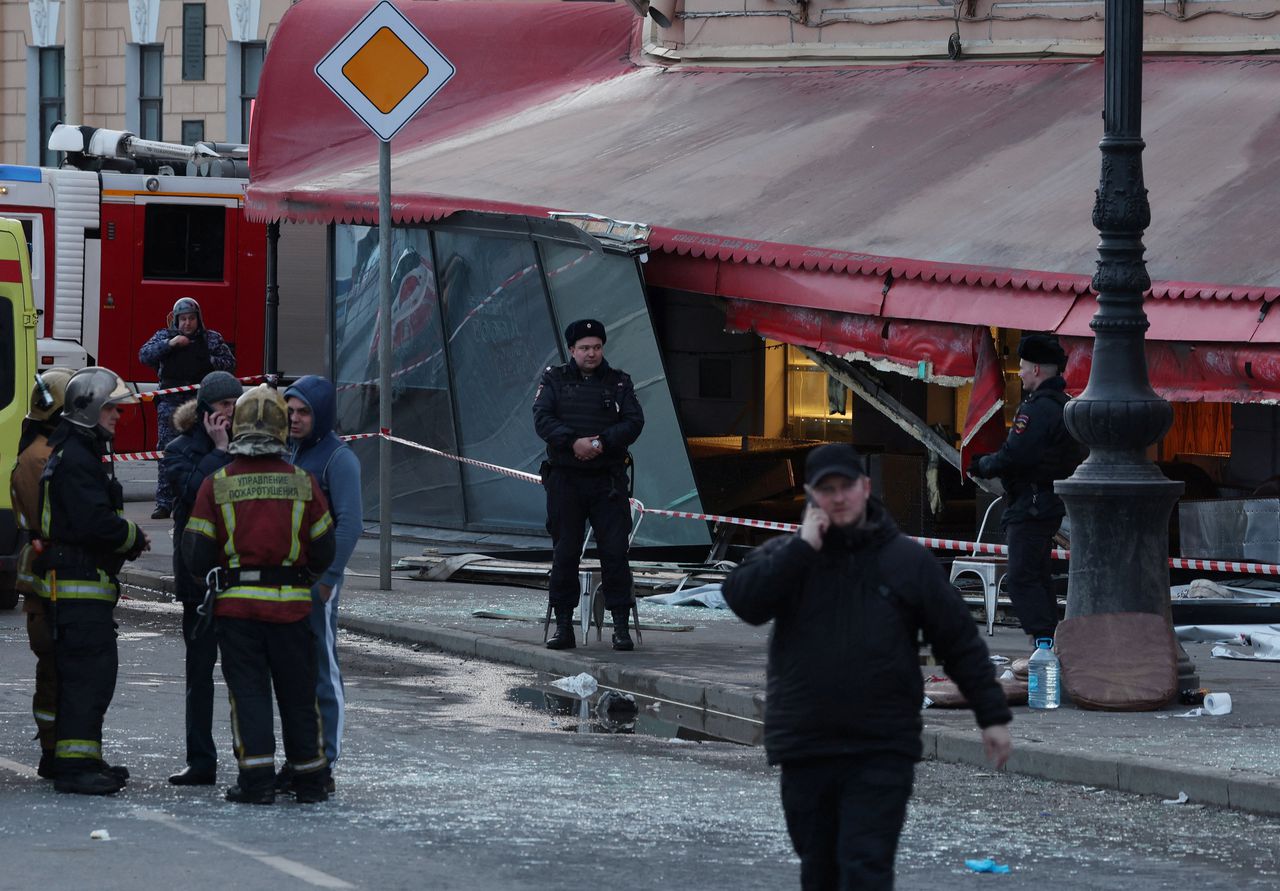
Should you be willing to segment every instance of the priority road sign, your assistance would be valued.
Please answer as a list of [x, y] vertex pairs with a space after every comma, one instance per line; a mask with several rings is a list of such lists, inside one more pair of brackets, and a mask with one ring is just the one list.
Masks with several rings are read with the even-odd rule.
[[383, 142], [389, 141], [455, 74], [455, 66], [388, 0], [381, 0], [315, 67], [316, 74]]

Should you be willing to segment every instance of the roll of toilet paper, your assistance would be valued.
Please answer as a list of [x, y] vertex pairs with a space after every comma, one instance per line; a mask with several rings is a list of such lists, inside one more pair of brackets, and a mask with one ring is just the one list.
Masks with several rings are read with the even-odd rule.
[[1206, 714], [1216, 716], [1229, 714], [1232, 710], [1232, 705], [1230, 693], [1220, 692], [1214, 692], [1206, 695], [1204, 701], [1204, 710]]

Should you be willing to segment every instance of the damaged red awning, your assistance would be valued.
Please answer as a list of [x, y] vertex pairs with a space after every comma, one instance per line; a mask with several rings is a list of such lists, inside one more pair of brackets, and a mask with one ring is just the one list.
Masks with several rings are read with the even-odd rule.
[[[933, 62], [840, 68], [708, 68], [644, 65], [636, 55], [637, 20], [625, 4], [477, 3], [415, 3], [402, 10], [456, 66], [458, 74], [393, 141], [393, 216], [398, 222], [431, 221], [465, 209], [544, 216], [548, 210], [588, 212], [654, 225], [646, 277], [650, 284], [747, 300], [783, 334], [809, 330], [814, 311], [933, 325], [1057, 330], [1066, 337], [1087, 338], [1094, 304], [1088, 286], [1098, 244], [1090, 213], [1098, 177], [1102, 64], [1098, 59]], [[1263, 310], [1280, 295], [1280, 265], [1256, 244], [1280, 200], [1280, 153], [1255, 150], [1274, 141], [1271, 119], [1256, 112], [1280, 94], [1280, 58], [1158, 57], [1145, 64], [1146, 172], [1154, 218], [1145, 238], [1154, 285], [1147, 306], [1153, 341], [1197, 344], [1200, 351], [1171, 391], [1232, 400], [1280, 397], [1265, 372], [1280, 331]], [[253, 173], [246, 206], [252, 218], [319, 222], [376, 220], [377, 141], [314, 75], [314, 65], [368, 9], [365, 0], [307, 0], [286, 12], [267, 56], [252, 131]], [[862, 323], [822, 318], [825, 335]], [[931, 360], [938, 375], [956, 360], [940, 356]]]

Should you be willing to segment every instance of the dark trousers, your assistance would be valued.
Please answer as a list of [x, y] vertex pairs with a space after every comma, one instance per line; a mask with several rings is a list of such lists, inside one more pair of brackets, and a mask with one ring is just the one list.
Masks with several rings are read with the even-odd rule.
[[59, 775], [98, 769], [103, 761], [101, 747], [103, 721], [114, 693], [118, 669], [117, 635], [113, 619], [113, 605], [108, 602], [61, 602], [56, 607], [56, 626], [55, 659], [58, 681], [56, 719], [55, 770]]
[[32, 699], [32, 709], [42, 753], [53, 755], [56, 740], [57, 674], [53, 634], [44, 603], [30, 603], [35, 594], [24, 594], [28, 601], [26, 605], [26, 620], [29, 645], [36, 658], [35, 690]]
[[186, 764], [195, 771], [203, 773], [216, 772], [217, 756], [212, 727], [214, 700], [214, 688], [213, 673], [218, 653], [216, 636], [212, 623], [208, 623], [193, 640], [192, 635], [199, 619], [196, 603], [184, 603], [182, 628], [185, 645], [185, 683]]
[[315, 695], [316, 679], [316, 647], [307, 617], [288, 624], [218, 617], [215, 624], [225, 680], [229, 690], [234, 744], [239, 766], [239, 786], [246, 791], [259, 791], [273, 786], [275, 770], [272, 690], [279, 708], [286, 761], [298, 775], [295, 783], [321, 783], [325, 766], [321, 723]]
[[875, 891], [893, 888], [895, 855], [913, 785], [914, 764], [907, 756], [883, 755], [822, 758], [782, 764], [781, 796], [788, 830], [795, 850], [801, 861], [801, 887], [807, 891]]
[[578, 604], [580, 593], [578, 575], [580, 558], [585, 538], [587, 521], [591, 524], [601, 565], [602, 579], [601, 591], [607, 608], [611, 610], [626, 607], [632, 602], [632, 575], [628, 561], [631, 515], [623, 467], [613, 472], [576, 472], [571, 469], [553, 467], [547, 473], [545, 483], [547, 498], [547, 529], [553, 544], [553, 558], [549, 587], [550, 604], [553, 608], [571, 610]]
[[[187, 393], [179, 393], [161, 397], [156, 400], [157, 432], [157, 450], [163, 451], [170, 441], [178, 436], [178, 431], [173, 425], [173, 416], [177, 408], [186, 401]], [[166, 474], [157, 473], [156, 506], [171, 510], [174, 508], [175, 497]]]
[[1008, 570], [1005, 583], [1015, 612], [1025, 632], [1034, 637], [1053, 637], [1058, 620], [1058, 609], [1051, 583], [1053, 536], [1061, 524], [1061, 518], [1046, 519], [1031, 519], [1008, 523], [1006, 530], [1006, 539], [1009, 551]]

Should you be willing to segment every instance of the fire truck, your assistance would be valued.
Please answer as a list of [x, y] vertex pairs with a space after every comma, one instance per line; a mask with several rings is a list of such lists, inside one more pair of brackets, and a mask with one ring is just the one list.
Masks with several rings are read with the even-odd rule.
[[[206, 326], [221, 333], [236, 352], [238, 376], [262, 371], [266, 264], [266, 226], [244, 218], [244, 198], [248, 180], [247, 146], [209, 143], [188, 146], [144, 140], [129, 132], [59, 124], [50, 136], [49, 148], [66, 154], [61, 168], [0, 165], [0, 216], [20, 221], [27, 239], [37, 323], [37, 352], [39, 367], [101, 365], [110, 368], [145, 392], [156, 387], [156, 371], [138, 362], [138, 349], [154, 332], [166, 326], [166, 317], [178, 297], [194, 297], [201, 305]], [[155, 448], [154, 407], [147, 402], [142, 413], [126, 412], [115, 441], [118, 452]]]

